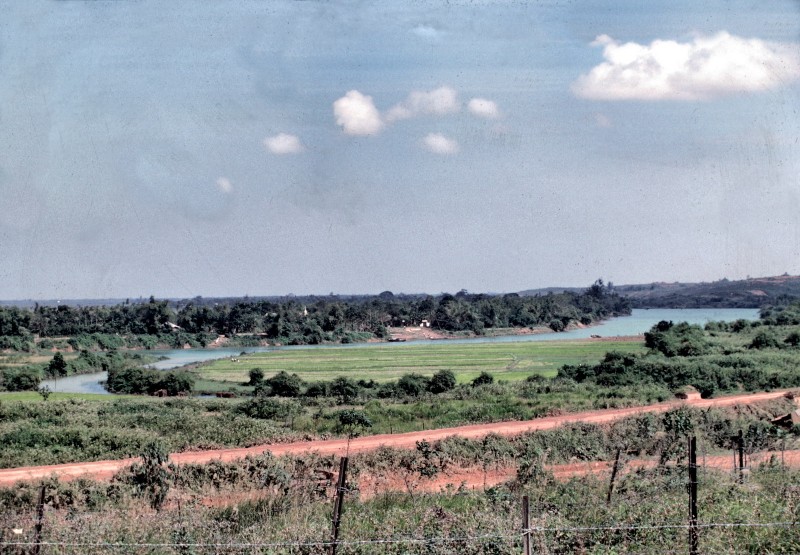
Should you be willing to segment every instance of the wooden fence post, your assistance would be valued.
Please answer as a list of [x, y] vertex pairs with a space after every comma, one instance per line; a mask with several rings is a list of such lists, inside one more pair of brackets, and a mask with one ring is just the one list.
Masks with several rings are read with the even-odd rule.
[[329, 555], [336, 555], [336, 551], [337, 545], [343, 505], [343, 500], [345, 492], [346, 476], [348, 461], [347, 456], [341, 458], [340, 465], [339, 474], [337, 482], [332, 522], [331, 543], [329, 549]]
[[690, 495], [689, 512], [689, 529], [690, 555], [699, 555], [699, 542], [697, 524], [698, 517], [697, 496], [697, 470], [696, 437], [692, 436], [689, 440], [689, 491]]
[[523, 555], [531, 555], [531, 541], [530, 524], [529, 501], [529, 497], [525, 495], [522, 500], [522, 515], [523, 537]]
[[35, 533], [34, 540], [33, 555], [39, 555], [41, 547], [41, 540], [43, 524], [44, 508], [46, 485], [41, 485], [40, 493], [37, 505], [37, 518], [35, 526]]
[[613, 466], [607, 495], [606, 504], [608, 507], [610, 504], [615, 480], [618, 472], [621, 453], [621, 449], [618, 449], [616, 453], [615, 461]]
[[744, 444], [743, 431], [739, 430], [737, 439], [738, 457], [738, 461], [739, 479], [740, 483], [744, 483]]

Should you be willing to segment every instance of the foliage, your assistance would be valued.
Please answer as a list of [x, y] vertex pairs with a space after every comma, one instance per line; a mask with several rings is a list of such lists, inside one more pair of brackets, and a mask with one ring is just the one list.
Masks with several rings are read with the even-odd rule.
[[140, 493], [147, 498], [151, 507], [156, 510], [160, 510], [167, 496], [170, 487], [168, 470], [164, 466], [168, 461], [168, 453], [162, 442], [154, 441], [146, 445], [140, 455], [142, 459], [142, 463], [135, 463], [130, 469], [127, 479]]
[[153, 395], [163, 391], [166, 396], [174, 396], [191, 392], [194, 386], [195, 378], [187, 371], [162, 371], [128, 365], [114, 366], [108, 367], [108, 376], [105, 388], [114, 393], [139, 394], [148, 394]]
[[40, 373], [38, 368], [29, 366], [18, 368], [5, 368], [0, 371], [0, 388], [9, 391], [35, 391], [39, 387], [40, 381]]
[[301, 413], [302, 408], [296, 401], [281, 401], [261, 396], [256, 396], [238, 407], [237, 411], [252, 418], [271, 420], [282, 420]]
[[267, 387], [270, 395], [284, 397], [297, 397], [301, 395], [303, 383], [301, 379], [295, 374], [288, 374], [284, 370], [273, 376], [262, 381], [263, 385]]
[[482, 371], [478, 376], [471, 381], [471, 386], [475, 387], [483, 385], [488, 385], [494, 383], [494, 376], [488, 372]]
[[451, 370], [445, 369], [434, 374], [428, 382], [427, 389], [430, 393], [437, 394], [443, 393], [454, 389], [456, 385], [456, 378], [454, 373]]
[[260, 368], [252, 368], [248, 374], [249, 380], [248, 385], [253, 386], [258, 386], [263, 382], [264, 378], [264, 371]]
[[481, 334], [485, 329], [550, 325], [554, 321], [560, 329], [574, 322], [588, 323], [613, 316], [631, 313], [629, 303], [599, 280], [583, 293], [568, 292], [539, 296], [469, 294], [465, 291], [437, 296], [421, 295], [385, 295], [342, 298], [320, 297], [249, 300], [241, 299], [212, 303], [200, 298], [175, 303], [151, 298], [145, 302], [127, 302], [113, 306], [37, 306], [32, 310], [0, 306], [0, 337], [19, 338], [20, 342], [0, 341], [0, 348], [29, 349], [33, 333], [45, 338], [69, 336], [72, 347], [77, 350], [98, 348], [106, 350], [139, 345], [148, 348], [163, 344], [178, 348], [184, 345], [204, 346], [220, 333], [232, 338], [239, 334], [239, 343], [258, 343], [262, 340], [284, 344], [318, 344], [324, 342], [349, 342], [390, 337], [387, 327], [421, 323], [425, 319], [435, 328], [452, 332], [467, 331]]
[[342, 410], [337, 413], [338, 424], [343, 429], [348, 429], [352, 431], [357, 428], [368, 428], [372, 427], [372, 422], [364, 412], [355, 410]]

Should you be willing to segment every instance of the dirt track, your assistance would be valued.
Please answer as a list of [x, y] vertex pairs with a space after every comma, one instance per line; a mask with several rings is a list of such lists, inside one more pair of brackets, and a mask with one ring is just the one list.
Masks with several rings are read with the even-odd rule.
[[[508, 436], [518, 435], [527, 431], [551, 429], [570, 422], [605, 423], [644, 412], [662, 412], [683, 404], [703, 408], [747, 404], [780, 398], [787, 392], [780, 391], [706, 399], [673, 402], [621, 409], [581, 412], [526, 421], [518, 421], [473, 425], [391, 435], [385, 434], [356, 438], [349, 442], [349, 453], [355, 453], [373, 450], [383, 445], [400, 448], [414, 448], [418, 440], [434, 441], [455, 435], [473, 439], [480, 438], [492, 433]], [[276, 455], [295, 454], [313, 451], [322, 454], [345, 455], [349, 441], [342, 439], [281, 444], [263, 445], [253, 447], [176, 453], [170, 456], [171, 461], [178, 464], [205, 463], [214, 460], [228, 461], [268, 451]], [[56, 475], [63, 481], [83, 477], [98, 479], [107, 479], [137, 459], [129, 459], [14, 468], [0, 470], [0, 486], [6, 486], [22, 480], [33, 480]]]
[[[517, 467], [508, 467], [492, 468], [485, 471], [481, 467], [452, 469], [429, 480], [420, 480], [415, 483], [413, 488], [415, 492], [438, 492], [445, 489], [449, 486], [453, 488], [482, 489], [504, 483], [515, 478]], [[591, 474], [611, 474], [612, 463], [603, 461], [586, 461], [577, 463], [554, 465], [547, 465], [547, 469], [558, 480], [567, 480], [571, 478]], [[377, 478], [368, 474], [360, 478], [359, 483], [362, 499], [371, 498], [379, 494], [389, 492], [405, 492], [408, 488], [400, 477], [394, 476]], [[749, 456], [748, 466], [752, 468], [775, 457], [777, 461], [785, 460], [785, 464], [790, 467], [800, 467], [800, 450], [783, 452], [763, 452]], [[705, 457], [699, 464], [704, 468], [735, 471], [733, 455], [714, 455]], [[643, 468], [654, 468], [657, 464], [654, 459], [634, 459], [623, 463], [621, 475]]]

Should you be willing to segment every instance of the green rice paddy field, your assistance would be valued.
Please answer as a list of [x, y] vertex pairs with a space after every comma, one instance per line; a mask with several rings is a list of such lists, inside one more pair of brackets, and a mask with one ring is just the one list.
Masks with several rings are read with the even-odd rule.
[[609, 351], [632, 352], [644, 352], [643, 340], [613, 341], [576, 340], [572, 341], [558, 341], [460, 344], [443, 342], [435, 344], [316, 348], [283, 350], [256, 353], [206, 363], [197, 369], [200, 379], [239, 384], [248, 380], [248, 372], [253, 368], [261, 368], [268, 377], [280, 371], [297, 374], [305, 381], [329, 380], [341, 376], [380, 382], [394, 380], [407, 373], [415, 372], [428, 376], [442, 369], [451, 369], [456, 375], [459, 383], [468, 382], [485, 370], [501, 380], [522, 380], [533, 374], [549, 377], [555, 376], [559, 368], [565, 364], [596, 363]]

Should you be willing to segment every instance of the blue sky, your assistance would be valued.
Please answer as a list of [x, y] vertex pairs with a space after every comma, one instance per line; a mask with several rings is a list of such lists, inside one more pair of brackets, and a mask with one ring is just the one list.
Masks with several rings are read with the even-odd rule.
[[238, 295], [469, 291], [504, 292], [551, 285], [587, 285], [599, 277], [619, 283], [704, 280], [800, 272], [800, 115], [800, 11], [796, 2], [556, 2], [162, 2], [94, 1], [0, 2], [0, 298], [175, 297]]

